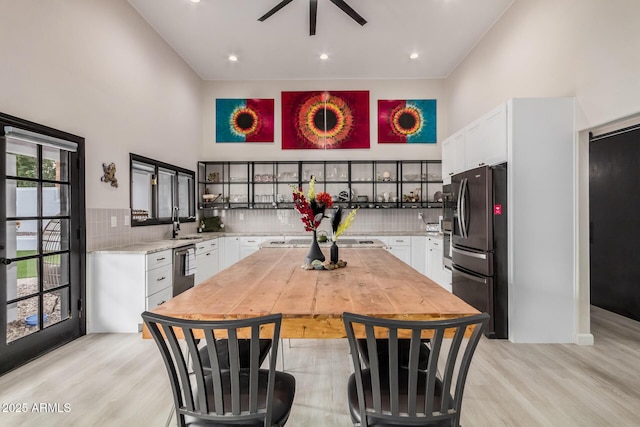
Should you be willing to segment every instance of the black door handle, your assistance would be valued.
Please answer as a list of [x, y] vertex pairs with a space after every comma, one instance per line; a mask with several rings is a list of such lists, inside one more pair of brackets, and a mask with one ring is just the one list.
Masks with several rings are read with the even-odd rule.
[[0, 262], [1, 264], [8, 265], [12, 263], [12, 260], [10, 259], [0, 258]]

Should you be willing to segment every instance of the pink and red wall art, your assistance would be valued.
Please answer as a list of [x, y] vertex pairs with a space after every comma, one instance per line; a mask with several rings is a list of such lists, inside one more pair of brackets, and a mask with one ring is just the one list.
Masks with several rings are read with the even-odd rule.
[[282, 149], [355, 149], [370, 148], [369, 101], [369, 91], [294, 91], [290, 92], [282, 92]]

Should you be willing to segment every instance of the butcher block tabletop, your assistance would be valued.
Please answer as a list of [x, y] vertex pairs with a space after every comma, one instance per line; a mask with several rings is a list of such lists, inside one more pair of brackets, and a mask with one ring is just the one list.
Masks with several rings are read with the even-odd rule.
[[[244, 318], [282, 312], [283, 317], [281, 334], [282, 338], [341, 338], [346, 336], [342, 316], [344, 311], [373, 316], [409, 320], [445, 319], [478, 314], [477, 310], [383, 249], [375, 248], [341, 248], [339, 256], [348, 263], [346, 267], [333, 270], [305, 270], [301, 268], [307, 249], [297, 248], [262, 249], [152, 310], [159, 314], [187, 319], [212, 320]], [[149, 338], [145, 327], [143, 337]]]

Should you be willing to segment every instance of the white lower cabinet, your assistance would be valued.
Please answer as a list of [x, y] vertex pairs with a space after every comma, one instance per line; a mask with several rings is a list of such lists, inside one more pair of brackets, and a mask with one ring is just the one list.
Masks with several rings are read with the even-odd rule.
[[427, 239], [427, 254], [426, 258], [427, 268], [427, 276], [444, 288], [451, 292], [451, 285], [450, 272], [443, 265], [443, 239], [439, 236], [429, 236]]
[[262, 242], [272, 238], [261, 236], [244, 236], [240, 238], [239, 257], [240, 260], [246, 257], [259, 250], [259, 246]]
[[194, 283], [198, 285], [212, 276], [218, 273], [220, 264], [219, 261], [219, 239], [217, 238], [204, 241], [196, 244], [196, 256], [197, 266]]
[[220, 253], [220, 270], [224, 269], [234, 264], [240, 260], [240, 237], [227, 236], [223, 238], [224, 240], [224, 251]]
[[411, 236], [367, 236], [371, 239], [376, 239], [382, 241], [385, 245], [385, 249], [404, 262], [411, 265]]
[[427, 236], [410, 236], [411, 244], [411, 266], [416, 270], [427, 277], [426, 253], [427, 251]]
[[88, 314], [88, 333], [114, 332], [119, 333], [135, 333], [141, 331], [142, 321], [140, 316], [143, 311], [152, 309], [173, 297], [172, 249], [148, 254], [138, 253], [97, 252], [90, 254], [89, 291]]

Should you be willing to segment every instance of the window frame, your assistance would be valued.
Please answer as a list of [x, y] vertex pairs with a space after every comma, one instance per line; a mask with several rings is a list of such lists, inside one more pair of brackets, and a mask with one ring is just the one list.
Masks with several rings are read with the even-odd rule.
[[[130, 210], [134, 211], [133, 200], [133, 174], [135, 162], [142, 163], [153, 167], [154, 171], [153, 175], [157, 183], [160, 168], [174, 173], [173, 180], [173, 185], [171, 206], [179, 206], [179, 212], [185, 212], [184, 207], [180, 206], [180, 200], [179, 177], [185, 175], [191, 178], [191, 185], [189, 189], [188, 204], [186, 208], [187, 216], [179, 216], [179, 223], [196, 222], [195, 189], [195, 171], [190, 170], [132, 153], [130, 153]], [[131, 214], [131, 227], [165, 224], [171, 224], [172, 220], [171, 216], [165, 217], [159, 217], [160, 210], [158, 185], [151, 184], [151, 207], [150, 218], [143, 220], [137, 220]]]

